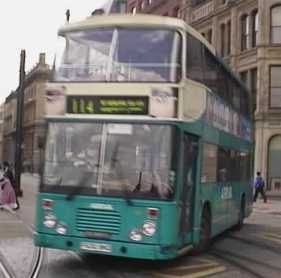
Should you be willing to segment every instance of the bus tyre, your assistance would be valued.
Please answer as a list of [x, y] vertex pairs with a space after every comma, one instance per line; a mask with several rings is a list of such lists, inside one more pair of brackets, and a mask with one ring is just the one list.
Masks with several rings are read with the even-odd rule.
[[238, 222], [234, 227], [235, 230], [241, 230], [243, 226], [245, 217], [245, 199], [243, 196], [241, 201], [239, 215]]
[[195, 247], [195, 253], [198, 254], [208, 250], [210, 246], [211, 238], [211, 218], [209, 209], [206, 207], [204, 207], [202, 214], [200, 227], [199, 238], [199, 242]]

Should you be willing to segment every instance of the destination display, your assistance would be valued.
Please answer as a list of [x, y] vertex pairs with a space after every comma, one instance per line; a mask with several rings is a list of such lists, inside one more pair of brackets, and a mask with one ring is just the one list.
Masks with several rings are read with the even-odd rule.
[[67, 96], [67, 113], [74, 114], [119, 114], [142, 115], [148, 115], [148, 97], [144, 96], [95, 96], [83, 95], [75, 96]]

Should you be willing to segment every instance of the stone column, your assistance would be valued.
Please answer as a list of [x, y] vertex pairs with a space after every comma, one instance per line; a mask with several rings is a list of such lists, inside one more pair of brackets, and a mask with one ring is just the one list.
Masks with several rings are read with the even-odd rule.
[[240, 33], [238, 31], [239, 22], [237, 19], [238, 16], [236, 7], [232, 7], [231, 12], [231, 16], [230, 21], [231, 19], [231, 43], [230, 50], [231, 56], [230, 54], [231, 60], [230, 58], [230, 63], [235, 70], [237, 70], [236, 55], [237, 57], [238, 52], [240, 39], [239, 38]]
[[220, 50], [221, 49], [220, 42], [220, 34], [219, 36], [220, 32], [220, 27], [218, 22], [218, 18], [215, 16], [214, 15], [212, 22], [212, 44], [215, 48]]

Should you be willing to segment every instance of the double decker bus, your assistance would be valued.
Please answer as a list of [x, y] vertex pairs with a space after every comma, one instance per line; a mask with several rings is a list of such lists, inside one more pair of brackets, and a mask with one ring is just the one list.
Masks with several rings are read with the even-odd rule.
[[34, 242], [37, 246], [108, 255], [148, 259], [171, 259], [194, 249], [201, 251], [208, 247], [211, 239], [232, 226], [241, 227], [244, 220], [252, 211], [251, 169], [253, 149], [253, 130], [250, 113], [249, 93], [242, 83], [217, 55], [212, 46], [199, 34], [180, 19], [148, 15], [101, 15], [88, 18], [82, 22], [68, 24], [59, 30], [59, 45], [53, 72], [53, 79], [46, 88], [46, 137], [40, 186], [37, 198]]

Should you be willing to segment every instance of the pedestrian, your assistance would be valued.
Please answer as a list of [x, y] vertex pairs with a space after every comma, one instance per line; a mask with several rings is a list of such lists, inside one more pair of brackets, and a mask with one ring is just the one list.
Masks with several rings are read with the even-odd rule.
[[255, 203], [259, 194], [260, 192], [264, 200], [264, 204], [265, 203], [267, 202], [267, 198], [265, 192], [265, 183], [263, 178], [262, 177], [260, 172], [258, 171], [256, 174], [256, 176], [254, 182], [254, 188], [255, 190], [253, 202], [254, 201]]
[[20, 207], [16, 193], [16, 188], [14, 175], [12, 170], [11, 169], [10, 165], [8, 161], [4, 161], [3, 164], [3, 166], [4, 176], [9, 179], [11, 185], [15, 193], [16, 196], [16, 200], [17, 208], [15, 209], [19, 209]]
[[0, 208], [4, 208], [16, 210], [17, 208], [16, 197], [15, 192], [11, 184], [9, 179], [5, 177], [1, 172], [0, 175]]

